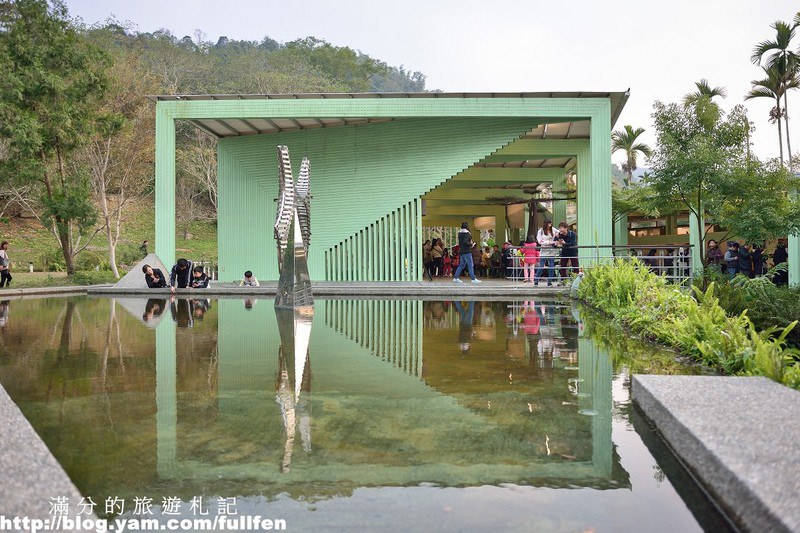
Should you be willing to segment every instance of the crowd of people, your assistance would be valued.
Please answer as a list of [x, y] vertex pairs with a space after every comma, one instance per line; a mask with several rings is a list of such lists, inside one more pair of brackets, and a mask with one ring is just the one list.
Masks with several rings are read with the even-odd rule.
[[569, 279], [571, 273], [578, 274], [578, 258], [577, 235], [566, 222], [561, 222], [556, 229], [550, 220], [545, 220], [535, 235], [531, 234], [517, 246], [508, 240], [501, 245], [490, 243], [478, 244], [473, 241], [467, 222], [463, 222], [458, 233], [458, 243], [451, 248], [446, 247], [441, 238], [426, 240], [423, 244], [422, 254], [425, 271], [429, 277], [453, 277], [453, 281], [459, 283], [462, 272], [467, 271], [473, 283], [480, 283], [479, 277], [520, 278], [537, 286], [540, 281], [546, 281], [549, 286], [556, 282]]
[[[770, 261], [773, 267], [788, 263], [787, 239], [779, 239], [772, 255], [766, 253], [764, 245], [757, 243], [747, 243], [741, 244], [736, 241], [727, 241], [727, 250], [723, 253], [717, 241], [712, 239], [708, 241], [707, 262], [710, 268], [717, 268], [723, 273], [732, 278], [739, 274], [752, 278], [764, 275], [770, 267]], [[788, 269], [779, 269], [772, 278], [773, 282], [777, 285], [788, 285]]]

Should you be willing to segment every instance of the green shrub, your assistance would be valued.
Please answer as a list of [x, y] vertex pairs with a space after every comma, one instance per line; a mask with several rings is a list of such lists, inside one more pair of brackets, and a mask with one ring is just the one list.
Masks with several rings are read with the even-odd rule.
[[115, 283], [117, 280], [110, 270], [98, 270], [100, 271], [91, 270], [89, 271], [77, 271], [73, 274], [72, 279], [73, 284], [78, 285], [87, 285], [111, 283]]
[[[789, 337], [795, 328], [796, 322], [777, 323], [778, 327], [758, 328], [748, 315], [746, 308], [730, 316], [720, 304], [720, 299], [716, 293], [717, 283], [713, 281], [705, 291], [695, 286], [693, 295], [667, 283], [665, 279], [652, 273], [640, 261], [618, 259], [612, 263], [595, 266], [587, 271], [578, 289], [578, 297], [590, 305], [613, 316], [615, 321], [643, 336], [669, 345], [707, 364], [732, 374], [762, 375], [796, 388], [800, 388], [800, 369], [793, 359], [798, 357], [798, 351], [787, 347]], [[768, 282], [749, 280], [722, 283], [724, 297], [732, 309], [746, 301], [777, 295], [778, 288]], [[762, 315], [767, 316], [776, 315], [779, 305], [768, 304], [763, 306]]]

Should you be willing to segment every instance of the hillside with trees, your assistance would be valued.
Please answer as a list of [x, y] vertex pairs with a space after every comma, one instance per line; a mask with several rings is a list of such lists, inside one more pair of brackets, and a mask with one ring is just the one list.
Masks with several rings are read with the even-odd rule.
[[[424, 92], [425, 74], [388, 64], [353, 48], [341, 47], [310, 36], [282, 44], [267, 36], [256, 42], [223, 37], [211, 43], [201, 31], [179, 38], [166, 29], [146, 33], [114, 20], [91, 28], [71, 19], [64, 3], [41, 0], [20, 0], [0, 5], [0, 69], [6, 74], [0, 86], [0, 218], [4, 227], [2, 239], [12, 241], [12, 262], [41, 269], [75, 271], [99, 266], [119, 277], [118, 264], [129, 264], [136, 259], [139, 241], [153, 238], [152, 216], [154, 169], [154, 105], [144, 96], [156, 94], [367, 92]], [[203, 250], [204, 259], [215, 260], [216, 221], [216, 139], [187, 124], [177, 124], [177, 207], [180, 248], [192, 240], [192, 251]]]

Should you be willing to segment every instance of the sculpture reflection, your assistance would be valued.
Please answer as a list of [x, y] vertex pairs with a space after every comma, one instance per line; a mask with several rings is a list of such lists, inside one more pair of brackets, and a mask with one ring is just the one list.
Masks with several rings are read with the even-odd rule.
[[280, 407], [283, 424], [286, 432], [283, 457], [280, 470], [285, 473], [289, 473], [294, 445], [295, 435], [299, 429], [303, 450], [307, 452], [311, 451], [311, 425], [310, 384], [311, 380], [309, 347], [313, 316], [313, 308], [297, 308], [293, 310], [276, 307], [275, 310], [281, 342], [278, 353], [279, 368], [276, 383], [276, 401]]

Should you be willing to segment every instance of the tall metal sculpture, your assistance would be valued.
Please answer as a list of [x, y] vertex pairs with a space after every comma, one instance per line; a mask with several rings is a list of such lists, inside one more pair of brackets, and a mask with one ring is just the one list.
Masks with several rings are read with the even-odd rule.
[[276, 307], [294, 308], [303, 307], [313, 307], [314, 303], [308, 269], [307, 257], [311, 234], [310, 225], [310, 163], [308, 158], [303, 158], [298, 181], [295, 187], [288, 149], [286, 146], [277, 146], [279, 173], [279, 195], [274, 230], [278, 251], [279, 275], [278, 289], [275, 303]]

